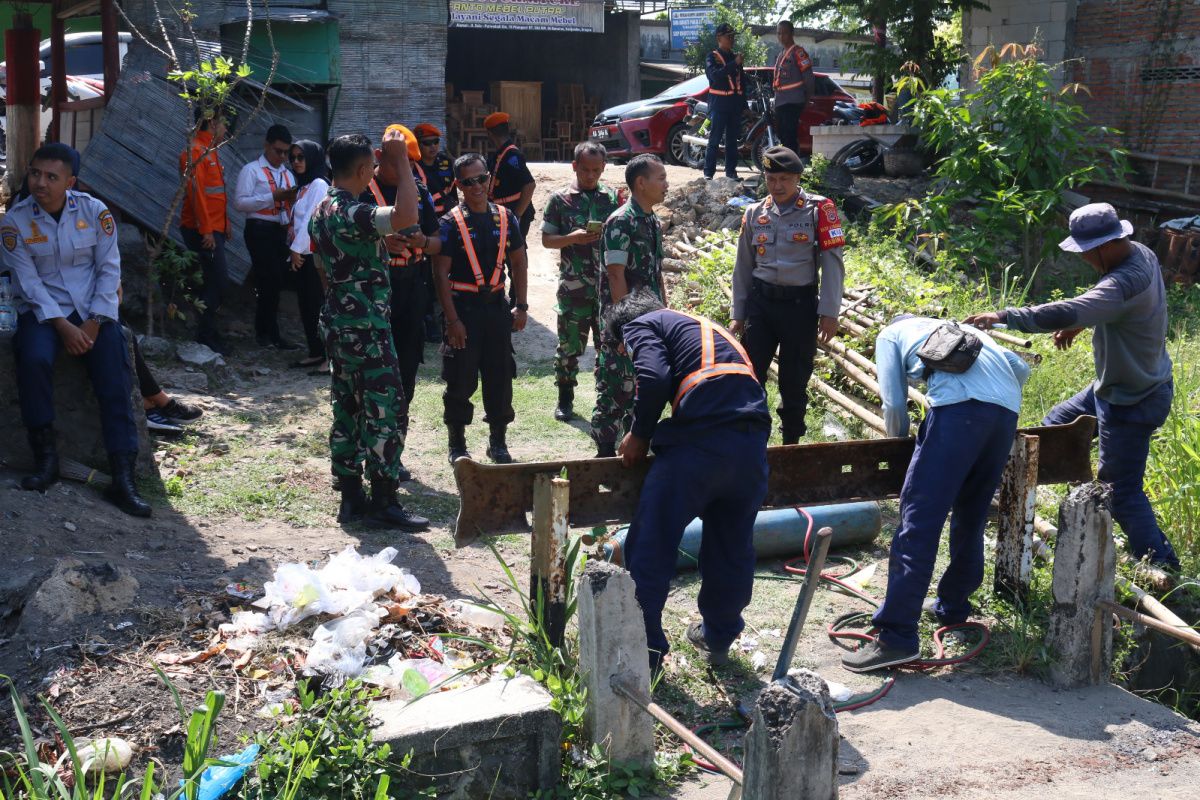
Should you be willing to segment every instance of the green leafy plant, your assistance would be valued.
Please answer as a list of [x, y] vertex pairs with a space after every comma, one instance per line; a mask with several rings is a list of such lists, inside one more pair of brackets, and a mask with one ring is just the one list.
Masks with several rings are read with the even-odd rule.
[[167, 320], [188, 321], [186, 308], [193, 307], [203, 313], [205, 303], [194, 295], [194, 288], [200, 285], [203, 277], [198, 258], [195, 253], [179, 248], [172, 240], [165, 240], [149, 247], [154, 254], [151, 260], [151, 280], [160, 293], [163, 319], [159, 322], [165, 329]]
[[387, 796], [387, 776], [390, 745], [374, 743], [368, 703], [380, 693], [355, 681], [351, 681], [320, 696], [305, 681], [298, 684], [299, 710], [280, 718], [281, 727], [257, 737], [262, 753], [251, 775], [243, 784], [240, 797], [247, 800], [363, 800]]
[[1087, 89], [1077, 84], [1058, 90], [1053, 75], [1055, 67], [1040, 61], [1037, 47], [1009, 44], [999, 51], [989, 47], [975, 63], [979, 87], [971, 92], [943, 89], [925, 90], [925, 83], [913, 74], [901, 79], [898, 87], [911, 89], [916, 97], [908, 108], [928, 147], [938, 154], [935, 170], [939, 188], [924, 198], [884, 207], [876, 212], [912, 242], [932, 242], [934, 250], [951, 241], [967, 263], [986, 254], [999, 254], [1002, 262], [1011, 256], [1026, 277], [1032, 274], [1062, 235], [1064, 193], [1090, 180], [1109, 177], [1123, 170], [1123, 152], [1102, 144], [1110, 129], [1088, 125], [1086, 115], [1070, 95]]

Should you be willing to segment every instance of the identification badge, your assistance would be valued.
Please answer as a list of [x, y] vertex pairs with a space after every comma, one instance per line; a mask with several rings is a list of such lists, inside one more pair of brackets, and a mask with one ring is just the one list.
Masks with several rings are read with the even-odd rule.
[[760, 256], [765, 255], [766, 251], [766, 250], [765, 246], [759, 245], [757, 248], [757, 254]]
[[761, 244], [766, 242], [768, 238], [767, 234], [758, 234], [757, 238], [757, 242]]
[[79, 219], [76, 223], [77, 230], [84, 230], [90, 227], [85, 220]]
[[49, 239], [42, 233], [36, 221], [30, 221], [30, 236], [24, 239], [25, 244], [29, 245], [34, 244], [46, 243]]
[[792, 236], [792, 242], [803, 243], [809, 241], [809, 236], [804, 233], [794, 233]]

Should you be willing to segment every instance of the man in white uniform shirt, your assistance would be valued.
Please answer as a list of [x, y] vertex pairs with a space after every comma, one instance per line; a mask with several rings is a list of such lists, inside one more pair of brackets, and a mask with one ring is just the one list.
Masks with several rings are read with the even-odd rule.
[[233, 204], [236, 209], [246, 214], [244, 238], [251, 260], [256, 286], [256, 307], [255, 328], [257, 343], [261, 347], [273, 346], [282, 350], [295, 350], [298, 346], [282, 338], [277, 319], [280, 295], [290, 262], [287, 235], [292, 205], [296, 197], [296, 181], [286, 164], [293, 137], [284, 125], [275, 124], [266, 131], [263, 155], [244, 166], [239, 174]]

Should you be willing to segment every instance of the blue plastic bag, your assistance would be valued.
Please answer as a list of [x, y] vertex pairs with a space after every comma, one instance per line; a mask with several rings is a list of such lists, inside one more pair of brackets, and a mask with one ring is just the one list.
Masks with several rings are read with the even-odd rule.
[[256, 742], [240, 752], [230, 756], [221, 757], [219, 761], [226, 762], [227, 766], [210, 766], [200, 775], [197, 800], [218, 800], [222, 797], [239, 782], [258, 754], [260, 747]]

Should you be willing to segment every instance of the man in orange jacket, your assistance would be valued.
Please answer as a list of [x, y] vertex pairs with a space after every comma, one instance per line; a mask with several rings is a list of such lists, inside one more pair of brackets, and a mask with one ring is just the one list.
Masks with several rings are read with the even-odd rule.
[[229, 233], [224, 176], [217, 148], [226, 135], [226, 123], [221, 109], [197, 108], [198, 127], [188, 149], [181, 153], [179, 161], [180, 174], [187, 179], [180, 220], [181, 233], [188, 248], [198, 255], [204, 278], [199, 299], [204, 303], [195, 340], [224, 355], [229, 355], [232, 349], [217, 333], [217, 314], [228, 279], [225, 245]]

